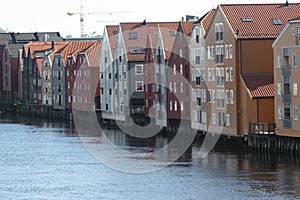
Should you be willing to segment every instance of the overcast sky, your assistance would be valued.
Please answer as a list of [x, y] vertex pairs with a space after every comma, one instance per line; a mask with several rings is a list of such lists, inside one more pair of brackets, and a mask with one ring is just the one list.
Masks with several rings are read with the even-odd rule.
[[[79, 15], [69, 16], [65, 13], [70, 12], [79, 12], [81, 4], [86, 12], [94, 13], [85, 16], [85, 34], [91, 35], [95, 32], [102, 35], [104, 24], [118, 24], [115, 22], [134, 21], [141, 21], [146, 18], [149, 21], [177, 21], [186, 15], [195, 15], [200, 17], [212, 8], [216, 8], [218, 4], [247, 3], [285, 3], [285, 0], [236, 0], [212, 0], [206, 1], [202, 0], [189, 0], [179, 1], [157, 0], [144, 1], [140, 0], [110, 0], [106, 1], [98, 0], [44, 0], [40, 1], [34, 0], [10, 0], [1, 3], [0, 22], [0, 27], [11, 32], [24, 32], [47, 31], [56, 31], [60, 32], [62, 36], [71, 35], [74, 37], [80, 37], [80, 28]], [[100, 14], [96, 14], [96, 12], [112, 11], [114, 15]], [[117, 13], [118, 11], [129, 12], [125, 14]], [[288, 0], [292, 3], [298, 2], [294, 0]]]

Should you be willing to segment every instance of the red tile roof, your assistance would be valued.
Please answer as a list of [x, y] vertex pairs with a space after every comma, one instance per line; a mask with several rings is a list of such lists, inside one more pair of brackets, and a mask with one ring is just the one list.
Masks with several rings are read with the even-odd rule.
[[[44, 51], [52, 49], [52, 42], [31, 42], [29, 43], [24, 45], [24, 48], [26, 57], [27, 57], [31, 56], [29, 57], [33, 58], [35, 52], [40, 51]], [[58, 41], [53, 43], [54, 45], [54, 49], [60, 49], [65, 47], [70, 42], [66, 41]], [[29, 53], [29, 49], [30, 51], [30, 56]]]
[[[236, 37], [243, 39], [258, 38], [269, 38], [273, 39], [277, 37], [284, 27], [289, 20], [298, 17], [300, 14], [300, 3], [290, 3], [288, 8], [284, 4], [233, 4], [219, 5], [218, 9], [219, 8], [223, 11], [229, 22], [234, 32], [238, 29], [240, 34]], [[274, 18], [278, 18], [282, 24], [280, 25], [275, 25], [273, 21]], [[241, 18], [252, 18], [254, 22], [243, 22]]]
[[107, 27], [106, 25], [107, 35], [108, 33], [109, 42], [111, 50], [112, 57], [114, 58], [115, 48], [116, 43], [117, 39], [117, 35], [116, 34], [118, 30], [118, 27], [120, 26], [116, 25], [108, 25]]
[[100, 51], [102, 42], [99, 40], [95, 42], [94, 43], [94, 44], [86, 49], [85, 51], [86, 55], [89, 65], [89, 66], [94, 67], [100, 67]]
[[194, 26], [195, 22], [191, 22], [183, 21], [182, 23], [181, 21], [183, 29], [186, 36], [190, 37], [193, 29], [193, 24]]
[[216, 9], [213, 9], [208, 12], [195, 23], [201, 23], [202, 26], [204, 30], [204, 35], [205, 35], [214, 18], [215, 12], [216, 14]]
[[76, 58], [76, 56], [78, 53], [80, 51], [90, 46], [95, 42], [93, 41], [71, 41], [69, 44], [59, 51], [56, 53], [62, 54], [63, 60], [64, 58], [64, 63], [67, 63], [68, 57], [70, 55], [74, 55]]
[[245, 83], [247, 87], [252, 98], [259, 98], [274, 97], [275, 94], [274, 83], [273, 75], [271, 74], [243, 74], [242, 76]]
[[[156, 33], [157, 31], [158, 26], [159, 26], [162, 34], [162, 38], [164, 45], [164, 47], [165, 51], [172, 52], [173, 45], [175, 41], [175, 37], [172, 37], [170, 31], [172, 30], [177, 31], [178, 29], [179, 23], [177, 22], [147, 22], [145, 26], [140, 22], [134, 22], [132, 23], [121, 23], [120, 25], [121, 27], [125, 45], [128, 61], [144, 61], [144, 57], [145, 55], [144, 53], [136, 54], [131, 54], [129, 51], [130, 48], [146, 48], [147, 38], [148, 34], [152, 33]], [[139, 35], [137, 39], [130, 39], [130, 34], [131, 32], [135, 32]], [[168, 53], [165, 54], [168, 58], [171, 55]]]

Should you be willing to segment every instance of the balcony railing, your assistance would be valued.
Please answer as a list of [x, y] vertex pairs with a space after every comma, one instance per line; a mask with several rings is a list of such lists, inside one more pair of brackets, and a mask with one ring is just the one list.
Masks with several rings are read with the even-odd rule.
[[282, 95], [282, 101], [285, 103], [291, 103], [291, 94], [290, 93], [286, 93]]
[[276, 129], [275, 123], [250, 123], [250, 125], [249, 129], [250, 133], [257, 134], [261, 134], [274, 135], [275, 133], [275, 127]]
[[292, 127], [292, 120], [290, 119], [283, 119], [283, 128], [287, 129], [291, 129]]
[[291, 76], [291, 69], [290, 65], [282, 65], [281, 70], [282, 68], [282, 76]]

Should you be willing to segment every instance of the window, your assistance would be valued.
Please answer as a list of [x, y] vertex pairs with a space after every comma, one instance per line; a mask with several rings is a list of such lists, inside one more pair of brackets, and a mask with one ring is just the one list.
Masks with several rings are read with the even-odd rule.
[[233, 45], [231, 44], [229, 44], [229, 58], [232, 59], [233, 57]]
[[294, 107], [293, 111], [294, 119], [294, 120], [298, 120], [298, 107]]
[[230, 67], [230, 82], [233, 82], [234, 78], [234, 76], [233, 67]]
[[216, 125], [216, 113], [212, 113], [212, 124], [215, 125]]
[[223, 112], [218, 112], [218, 126], [225, 126], [225, 113]]
[[230, 102], [230, 91], [228, 90], [226, 90], [226, 104], [229, 104]]
[[234, 90], [230, 90], [230, 104], [234, 104]]
[[182, 76], [183, 72], [183, 66], [184, 65], [180, 64], [180, 73]]
[[181, 101], [180, 106], [181, 111], [185, 110], [184, 109], [184, 103], [182, 102]]
[[196, 49], [195, 50], [195, 58], [197, 66], [199, 63], [200, 65], [200, 60], [201, 50], [202, 49], [198, 48]]
[[281, 83], [277, 83], [277, 94], [279, 97], [282, 93], [282, 83], [280, 82]]
[[214, 59], [214, 46], [211, 46], [211, 59]]
[[225, 59], [228, 59], [229, 57], [229, 50], [228, 45], [225, 45]]
[[216, 76], [217, 86], [224, 86], [224, 68], [216, 68]]
[[174, 104], [174, 111], [177, 111], [178, 109], [177, 101], [175, 101]]
[[277, 25], [282, 25], [282, 21], [281, 23], [280, 19], [276, 18], [274, 18], [272, 19], [274, 24]]
[[211, 68], [208, 68], [208, 79], [209, 83], [211, 80], [211, 76], [212, 76], [211, 72]]
[[191, 76], [191, 81], [195, 81], [196, 80], [195, 75], [196, 71], [195, 73], [195, 69], [191, 69], [192, 77]]
[[68, 96], [68, 102], [71, 103], [71, 96]]
[[224, 49], [223, 45], [219, 45], [221, 46], [216, 46], [216, 64], [223, 64], [224, 62]]
[[180, 86], [180, 90], [182, 94], [183, 92], [183, 82], [181, 82]]
[[176, 36], [176, 31], [174, 30], [170, 30], [171, 37], [172, 36]]
[[207, 49], [207, 55], [208, 59], [211, 59], [211, 53], [210, 46], [208, 46]]
[[135, 74], [138, 75], [143, 75], [143, 65], [141, 64], [136, 64], [135, 67]]
[[171, 81], [169, 84], [169, 88], [170, 92], [173, 92], [172, 85], [173, 85]]
[[292, 57], [292, 65], [293, 67], [297, 67], [297, 54], [293, 54]]
[[172, 111], [173, 111], [173, 105], [172, 101], [170, 101], [169, 106], [169, 110]]
[[298, 85], [296, 81], [294, 84], [293, 82], [293, 95], [296, 96], [298, 95]]
[[230, 114], [226, 114], [226, 126], [230, 126], [231, 122], [230, 124]]
[[143, 91], [143, 85], [144, 85], [143, 81], [136, 81], [136, 91], [141, 92]]
[[217, 100], [216, 98], [217, 104], [217, 108], [222, 109], [224, 108], [224, 102], [225, 104], [224, 100], [225, 102], [224, 97], [224, 90], [217, 90]]
[[200, 86], [201, 82], [201, 73], [200, 69], [196, 69], [196, 85], [199, 86]]
[[241, 18], [242, 22], [253, 22], [253, 19], [251, 18]]
[[173, 72], [175, 76], [176, 74], [176, 64], [174, 64], [173, 67]]
[[229, 82], [230, 78], [229, 66], [228, 68], [227, 66], [225, 70], [226, 72], [226, 82]]
[[281, 68], [281, 56], [279, 53], [276, 57], [276, 64], [277, 68]]
[[282, 118], [282, 108], [283, 107], [279, 106], [277, 108], [277, 117], [280, 121]]
[[296, 34], [296, 30], [295, 27], [292, 27], [291, 31], [293, 36]]
[[214, 83], [215, 79], [215, 69], [214, 68], [210, 69], [212, 70], [212, 80]]
[[130, 31], [129, 36], [131, 40], [138, 39], [138, 33], [136, 32], [131, 32]]
[[216, 42], [220, 42], [223, 41], [223, 35], [224, 27], [222, 22], [218, 23], [215, 23], [215, 30], [216, 38]]
[[180, 49], [179, 54], [180, 58], [182, 58], [182, 49]]

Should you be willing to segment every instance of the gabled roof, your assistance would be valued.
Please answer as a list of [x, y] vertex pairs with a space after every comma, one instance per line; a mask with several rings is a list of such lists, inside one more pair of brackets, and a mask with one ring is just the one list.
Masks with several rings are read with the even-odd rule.
[[15, 38], [15, 40], [20, 41], [37, 41], [37, 39], [33, 33], [13, 33], [13, 34]]
[[[138, 48], [145, 49], [146, 47], [147, 38], [148, 34], [155, 33], [157, 32], [157, 28], [159, 27], [162, 33], [162, 38], [164, 45], [164, 49], [170, 51], [171, 53], [175, 38], [176, 37], [171, 37], [171, 35], [170, 31], [173, 30], [177, 31], [179, 24], [178, 22], [147, 22], [145, 26], [140, 22], [132, 22], [130, 23], [120, 23], [121, 28], [123, 36], [128, 61], [144, 61], [144, 59], [145, 53], [134, 54], [130, 53], [130, 49], [133, 48]], [[130, 33], [134, 33], [132, 32], [137, 33], [137, 38], [135, 39], [130, 39]]]
[[102, 42], [103, 41], [99, 40], [95, 42], [94, 43], [94, 44], [79, 53], [85, 53], [87, 59], [90, 67], [100, 67], [100, 51]]
[[[283, 29], [286, 24], [289, 20], [300, 16], [300, 3], [290, 3], [287, 8], [284, 3], [282, 4], [229, 4], [219, 5], [217, 9], [221, 9], [224, 13], [231, 27], [234, 32], [239, 31], [239, 35], [237, 35], [237, 38], [242, 39], [275, 39]], [[276, 25], [273, 21], [273, 19], [279, 19], [281, 23]], [[247, 22], [243, 22], [243, 18], [252, 19]]]
[[56, 53], [63, 55], [62, 56], [64, 60], [64, 63], [67, 63], [68, 57], [70, 55], [72, 55], [76, 57], [79, 52], [84, 49], [85, 49], [90, 46], [95, 42], [93, 41], [70, 41], [66, 46]]
[[[25, 56], [27, 57], [31, 56], [29, 57], [33, 58], [35, 52], [44, 51], [52, 49], [52, 42], [31, 42], [29, 43], [24, 45]], [[66, 46], [69, 42], [65, 41], [60, 41], [56, 42], [53, 42], [54, 46], [54, 49], [60, 49]], [[30, 56], [29, 54], [30, 51]]]
[[275, 95], [274, 81], [273, 74], [243, 74], [242, 77], [246, 85], [251, 96], [251, 98], [261, 98], [274, 97]]
[[116, 25], [109, 25], [107, 26], [106, 27], [107, 32], [108, 36], [108, 39], [111, 51], [112, 56], [114, 59], [114, 52], [115, 54], [114, 50], [116, 43], [117, 39], [117, 35], [116, 34], [118, 30], [118, 27], [120, 26]]
[[213, 9], [208, 12], [195, 23], [199, 23], [201, 24], [203, 28], [204, 34], [205, 35], [211, 24], [214, 18], [215, 12], [216, 14], [216, 9]]
[[194, 26], [195, 22], [189, 21], [183, 21], [181, 22], [184, 33], [186, 36], [190, 37], [193, 29], [193, 24]]

